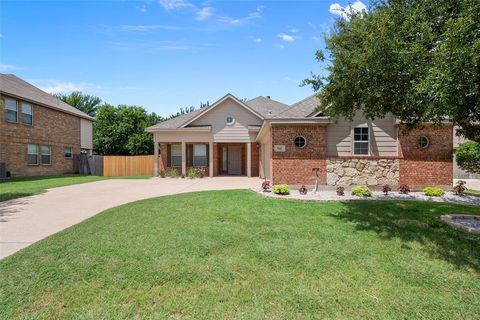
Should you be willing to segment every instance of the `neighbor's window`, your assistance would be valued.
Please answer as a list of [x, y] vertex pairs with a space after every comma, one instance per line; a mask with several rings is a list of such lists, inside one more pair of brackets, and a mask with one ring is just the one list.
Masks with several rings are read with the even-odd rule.
[[354, 155], [368, 155], [369, 153], [369, 128], [367, 127], [362, 127], [360, 128], [354, 128], [354, 145], [353, 147]]
[[299, 148], [301, 148], [305, 147], [306, 143], [306, 139], [302, 136], [299, 136], [295, 137], [294, 141], [294, 145]]
[[6, 111], [5, 116], [6, 121], [13, 122], [18, 122], [18, 107], [17, 102], [15, 99], [5, 98], [5, 107]]
[[27, 149], [27, 161], [28, 165], [38, 165], [38, 146], [34, 144], [28, 144]]
[[64, 157], [68, 159], [71, 159], [73, 156], [72, 147], [65, 147], [64, 150]]
[[41, 164], [44, 165], [51, 165], [51, 146], [42, 145], [41, 148]]
[[171, 166], [174, 167], [181, 167], [182, 165], [182, 149], [180, 144], [172, 144], [171, 147]]
[[25, 124], [32, 125], [33, 123], [33, 109], [32, 105], [28, 103], [22, 102], [21, 105], [22, 119], [22, 123]]
[[194, 167], [198, 167], [207, 166], [207, 149], [206, 145], [194, 145], [193, 148], [193, 165]]
[[429, 145], [429, 139], [425, 136], [423, 135], [419, 137], [419, 146], [424, 149], [428, 147]]

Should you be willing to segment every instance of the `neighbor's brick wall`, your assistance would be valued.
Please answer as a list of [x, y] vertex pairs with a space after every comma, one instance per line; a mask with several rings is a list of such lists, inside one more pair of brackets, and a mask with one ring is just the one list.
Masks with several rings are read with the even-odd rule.
[[[53, 175], [73, 172], [73, 159], [64, 159], [64, 147], [72, 147], [73, 154], [80, 154], [80, 118], [66, 113], [37, 105], [33, 105], [33, 125], [25, 125], [21, 123], [21, 109], [19, 106], [18, 123], [12, 123], [5, 120], [4, 96], [0, 96], [0, 162], [5, 162], [7, 170], [11, 172], [12, 176], [22, 176]], [[34, 166], [27, 165], [27, 144], [37, 144], [39, 149], [39, 164]], [[41, 149], [41, 145], [47, 145], [51, 146], [51, 165], [42, 165], [40, 159]]]
[[[400, 183], [415, 187], [421, 187], [430, 185], [447, 186], [451, 186], [453, 179], [453, 133], [452, 126], [448, 125], [440, 127], [436, 127], [429, 125], [421, 129], [416, 129], [406, 134], [402, 133], [400, 126], [398, 135], [399, 143], [400, 171]], [[418, 140], [421, 135], [425, 135], [429, 140], [429, 145], [425, 150], [419, 147]]]
[[[313, 185], [317, 178], [319, 184], [326, 184], [326, 127], [318, 125], [303, 125], [299, 126], [291, 125], [274, 125], [272, 128], [272, 146], [277, 145], [285, 145], [287, 151], [283, 152], [276, 152], [272, 149], [272, 179], [274, 184], [304, 185]], [[297, 148], [294, 144], [294, 138], [297, 136], [302, 136], [306, 138], [307, 143], [304, 148]], [[311, 170], [314, 168], [319, 168], [318, 176]]]

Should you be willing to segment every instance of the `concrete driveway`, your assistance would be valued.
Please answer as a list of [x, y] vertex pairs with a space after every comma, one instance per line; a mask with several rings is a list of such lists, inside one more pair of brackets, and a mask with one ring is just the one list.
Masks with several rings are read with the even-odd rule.
[[112, 207], [138, 200], [159, 196], [198, 191], [236, 189], [246, 189], [258, 187], [260, 183], [259, 178], [234, 177], [215, 177], [216, 178], [193, 179], [171, 179], [167, 178], [135, 179], [116, 179], [100, 181], [50, 189], [45, 193], [38, 195], [16, 199], [0, 203], [0, 259], [5, 257], [35, 242], [93, 216], [98, 213]]

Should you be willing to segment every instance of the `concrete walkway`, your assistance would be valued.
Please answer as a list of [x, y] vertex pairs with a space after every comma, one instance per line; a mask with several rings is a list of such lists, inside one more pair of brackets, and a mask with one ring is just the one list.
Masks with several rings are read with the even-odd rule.
[[50, 189], [45, 193], [33, 196], [16, 199], [0, 203], [0, 259], [5, 257], [35, 242], [93, 216], [98, 213], [112, 207], [138, 200], [159, 196], [198, 191], [236, 189], [248, 189], [257, 187], [262, 182], [257, 178], [235, 177], [214, 177], [216, 178], [190, 179], [153, 178], [149, 179], [114, 179]]

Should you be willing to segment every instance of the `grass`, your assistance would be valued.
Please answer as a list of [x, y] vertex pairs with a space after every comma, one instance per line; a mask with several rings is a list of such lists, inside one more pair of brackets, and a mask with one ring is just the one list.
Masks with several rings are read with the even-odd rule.
[[468, 189], [464, 192], [467, 194], [473, 195], [480, 196], [480, 190]]
[[478, 207], [426, 202], [340, 202], [315, 203], [264, 198], [248, 191], [219, 191], [177, 195], [140, 201], [114, 208], [43, 240], [0, 261], [0, 319], [43, 319], [163, 319], [322, 319], [326, 318], [425, 319], [475, 319], [480, 313], [480, 237], [453, 229], [439, 221], [438, 216], [448, 213], [479, 214]]
[[[46, 189], [71, 185], [108, 179], [112, 179], [112, 177], [107, 177], [83, 175], [75, 175], [71, 174], [69, 175], [34, 177], [22, 177], [16, 178], [10, 181], [0, 183], [0, 202], [27, 196], [29, 196], [45, 192]], [[133, 177], [113, 177], [116, 178], [148, 178], [145, 176], [135, 176]]]

